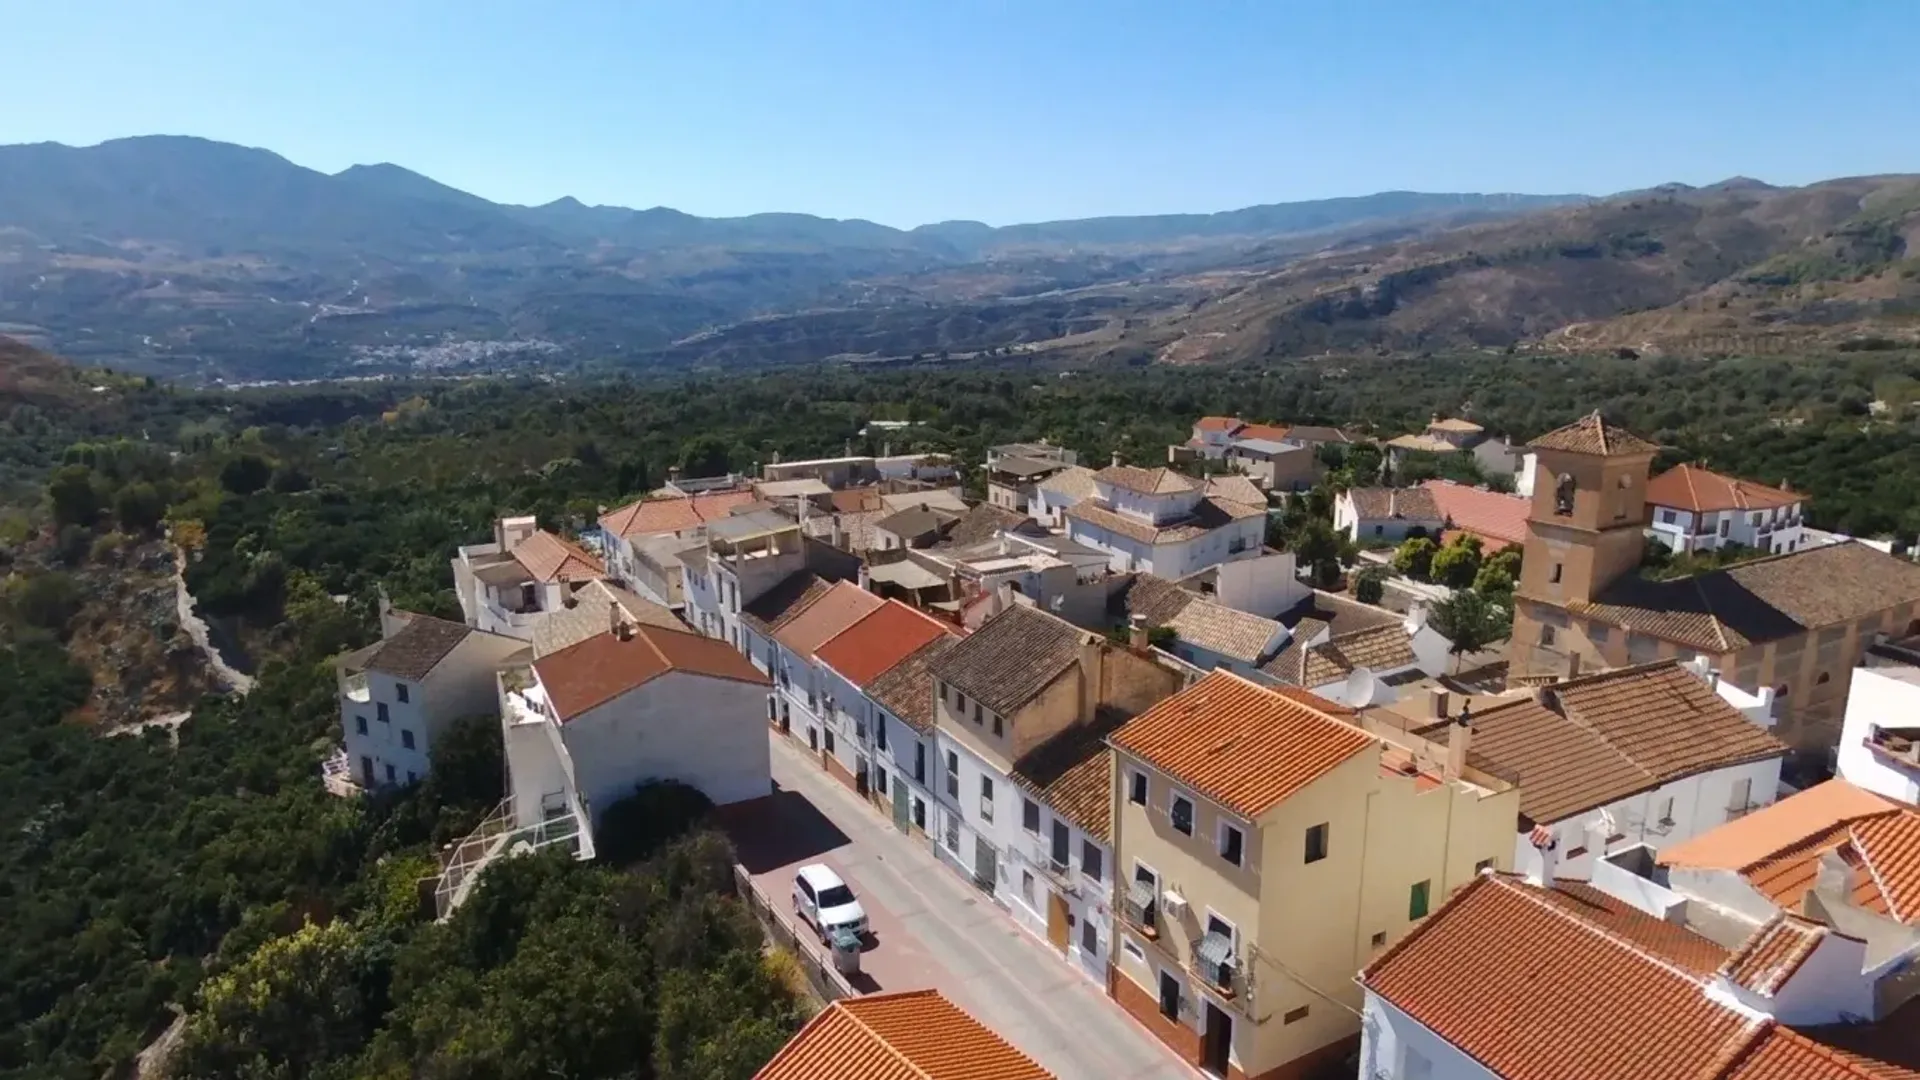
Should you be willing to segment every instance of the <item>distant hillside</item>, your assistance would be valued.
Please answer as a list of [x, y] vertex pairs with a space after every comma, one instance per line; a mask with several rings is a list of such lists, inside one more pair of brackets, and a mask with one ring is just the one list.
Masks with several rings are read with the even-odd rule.
[[1201, 302], [1161, 315], [1128, 335], [1127, 347], [1178, 363], [1362, 349], [1405, 351], [1514, 346], [1579, 351], [1613, 347], [1685, 353], [1879, 347], [1920, 340], [1920, 176], [1839, 179], [1802, 188], [1775, 188], [1745, 179], [1698, 189], [1675, 185], [1384, 244], [1329, 249], [1271, 270], [1229, 281]]
[[[569, 198], [534, 207], [499, 205], [391, 164], [357, 166], [329, 176], [268, 152], [193, 138], [154, 136], [76, 148], [55, 144], [0, 146], [0, 319], [79, 359], [165, 374], [298, 377], [396, 366], [498, 364], [524, 357], [621, 358], [640, 363], [699, 363], [699, 340], [768, 319], [799, 319], [828, 329], [797, 344], [739, 354], [819, 357], [861, 349], [834, 326], [897, 321], [917, 308], [941, 307], [930, 322], [968, 324], [967, 304], [1093, 286], [1132, 288], [1138, 279], [1221, 261], [1273, 244], [1314, 246], [1348, 233], [1386, 228], [1407, 235], [1565, 202], [1568, 197], [1394, 193], [1203, 214], [1091, 219], [994, 228], [958, 221], [903, 231], [869, 222], [777, 213], [711, 220], [671, 210], [589, 206]], [[876, 340], [913, 342], [994, 336], [990, 325], [975, 333], [886, 332]], [[1024, 339], [1037, 339], [1053, 322], [1025, 322]]]

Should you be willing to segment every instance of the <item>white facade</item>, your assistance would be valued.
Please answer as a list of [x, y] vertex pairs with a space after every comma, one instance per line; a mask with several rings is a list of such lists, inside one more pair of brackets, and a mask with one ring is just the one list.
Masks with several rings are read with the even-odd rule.
[[[1019, 925], [1058, 950], [1059, 944], [1049, 932], [1063, 932], [1066, 942], [1062, 955], [1075, 970], [1105, 988], [1112, 937], [1113, 860], [1110, 847], [1065, 818], [1055, 814], [1051, 805], [1014, 787], [1018, 807], [1017, 833], [1009, 853], [1007, 904]], [[1057, 896], [1065, 914], [1064, 928], [1050, 925], [1050, 908]]]
[[429, 774], [433, 744], [452, 722], [466, 716], [494, 714], [496, 707], [494, 684], [497, 666], [525, 646], [519, 640], [472, 632], [420, 680], [406, 680], [381, 670], [340, 671], [338, 681], [343, 743], [353, 779], [363, 788], [412, 783]]
[[1499, 1076], [1375, 993], [1367, 991], [1363, 1006], [1361, 1059], [1360, 1076], [1366, 1080], [1500, 1080]]
[[930, 836], [935, 834], [937, 800], [934, 793], [937, 771], [938, 751], [934, 734], [919, 732], [886, 709], [870, 702], [874, 721], [874, 756], [876, 777], [885, 775], [884, 790], [880, 790], [881, 781], [876, 778], [876, 793], [896, 805], [896, 824], [901, 817], [913, 827]]
[[1223, 563], [1214, 570], [1211, 598], [1215, 602], [1234, 609], [1272, 619], [1309, 599], [1312, 589], [1298, 578], [1296, 558], [1291, 552], [1263, 552], [1255, 556]]
[[502, 681], [502, 723], [508, 758], [509, 785], [517, 822], [524, 825], [549, 817], [559, 805], [580, 813], [591, 828], [605, 811], [648, 781], [677, 781], [697, 788], [718, 806], [771, 794], [770, 751], [765, 728], [765, 688], [756, 684], [680, 671], [669, 671], [563, 723], [556, 719], [536, 669], [529, 669], [530, 684], [515, 690]]
[[1342, 491], [1336, 498], [1333, 510], [1333, 526], [1335, 531], [1343, 534], [1356, 543], [1368, 540], [1403, 541], [1415, 527], [1422, 530], [1422, 535], [1434, 538], [1436, 543], [1446, 521], [1440, 518], [1413, 518], [1405, 517], [1371, 518], [1361, 516], [1350, 494]]
[[1879, 668], [1854, 668], [1838, 749], [1838, 775], [1858, 787], [1907, 803], [1920, 803], [1920, 755], [1913, 749], [1920, 741], [1920, 669], [1903, 666]]
[[1069, 521], [1065, 516], [1065, 511], [1080, 501], [1079, 497], [1063, 492], [1049, 489], [1043, 484], [1036, 488], [1024, 511], [1030, 517], [1049, 529], [1065, 529]]
[[935, 847], [941, 858], [1004, 904], [1008, 903], [1008, 864], [1005, 856], [1020, 825], [1019, 791], [1008, 777], [937, 726], [934, 731], [936, 816]]
[[1722, 510], [1697, 512], [1682, 508], [1649, 504], [1651, 535], [1675, 553], [1715, 550], [1732, 545], [1778, 554], [1796, 551], [1808, 543], [1803, 535], [1802, 506], [1797, 502], [1789, 506], [1758, 510]]
[[[1595, 860], [1640, 844], [1656, 850], [1693, 838], [1777, 800], [1782, 758], [1778, 756], [1689, 775], [1597, 808], [1553, 822], [1538, 822], [1552, 834], [1555, 877], [1585, 881], [1593, 879]], [[1515, 870], [1537, 877], [1543, 872], [1542, 854], [1526, 832], [1516, 834]]]

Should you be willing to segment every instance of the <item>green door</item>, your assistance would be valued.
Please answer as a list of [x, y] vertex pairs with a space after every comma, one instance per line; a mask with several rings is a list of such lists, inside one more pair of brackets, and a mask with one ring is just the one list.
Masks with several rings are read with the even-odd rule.
[[894, 824], [903, 833], [909, 831], [909, 807], [910, 799], [908, 787], [899, 777], [893, 777], [891, 781], [892, 789], [892, 813]]

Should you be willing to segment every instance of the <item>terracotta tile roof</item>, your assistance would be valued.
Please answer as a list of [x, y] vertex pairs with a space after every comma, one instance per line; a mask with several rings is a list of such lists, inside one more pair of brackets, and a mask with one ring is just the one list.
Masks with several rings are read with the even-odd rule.
[[833, 584], [810, 571], [802, 570], [790, 575], [742, 608], [742, 619], [763, 634], [770, 635], [784, 626], [827, 592]]
[[1404, 616], [1387, 609], [1357, 602], [1341, 595], [1315, 590], [1309, 597], [1280, 614], [1279, 620], [1299, 632], [1299, 624], [1305, 620], [1326, 627], [1335, 636], [1357, 630], [1404, 622]]
[[751, 490], [735, 490], [674, 497], [642, 499], [611, 511], [600, 518], [600, 524], [610, 534], [624, 538], [635, 536], [678, 532], [697, 527], [709, 521], [729, 515], [734, 509], [754, 502], [756, 497]]
[[1660, 447], [1607, 421], [1597, 410], [1572, 423], [1544, 434], [1526, 444], [1530, 449], [1544, 449], [1598, 456], [1656, 454]]
[[888, 515], [874, 522], [872, 528], [890, 533], [905, 540], [911, 540], [934, 534], [947, 525], [956, 521], [960, 515], [933, 507], [915, 506]]
[[1193, 426], [1196, 431], [1211, 432], [1231, 433], [1244, 426], [1244, 422], [1235, 417], [1215, 416], [1205, 416], [1197, 420]]
[[1853, 541], [1766, 557], [1682, 579], [1655, 583], [1629, 574], [1593, 601], [1567, 604], [1568, 611], [1615, 626], [1717, 653], [1733, 652], [1757, 644], [1800, 635], [1809, 630], [1851, 622], [1920, 599], [1920, 566]]
[[1181, 641], [1248, 664], [1256, 665], [1265, 659], [1274, 640], [1285, 631], [1278, 622], [1197, 597], [1161, 624], [1173, 630]]
[[1431, 491], [1424, 487], [1414, 488], [1351, 488], [1346, 494], [1353, 504], [1356, 515], [1362, 520], [1379, 520], [1396, 519], [1422, 522], [1429, 521], [1437, 523], [1444, 521], [1445, 517]]
[[880, 492], [873, 488], [860, 488], [832, 492], [828, 498], [832, 512], [850, 513], [883, 509]]
[[1527, 519], [1530, 509], [1529, 501], [1521, 496], [1489, 491], [1444, 480], [1429, 480], [1421, 485], [1432, 497], [1442, 518], [1454, 528], [1480, 537], [1484, 541], [1483, 552], [1489, 554], [1507, 545], [1524, 543], [1527, 535]]
[[1044, 480], [1039, 486], [1042, 490], [1075, 499], [1093, 498], [1097, 493], [1097, 488], [1094, 481], [1095, 474], [1093, 470], [1080, 466], [1072, 466]]
[[882, 598], [861, 588], [855, 583], [842, 581], [836, 583], [792, 618], [772, 631], [774, 639], [800, 657], [811, 657], [820, 646], [884, 604]]
[[[1362, 984], [1505, 1080], [1705, 1080], [1719, 1076], [1763, 1029], [1762, 1023], [1708, 998], [1698, 973], [1672, 961], [1672, 935], [1690, 933], [1629, 909], [1597, 917], [1551, 893], [1499, 875], [1481, 875], [1458, 892], [1420, 926], [1370, 963], [1361, 975]], [[1717, 946], [1702, 939], [1684, 951], [1703, 955]]]
[[1525, 697], [1484, 708], [1472, 716], [1474, 752], [1521, 776], [1521, 812], [1535, 822], [1556, 822], [1689, 775], [1785, 754], [1787, 748], [1673, 660], [1587, 676], [1542, 688], [1540, 700]]
[[1805, 496], [1782, 488], [1777, 488], [1727, 476], [1688, 464], [1682, 464], [1658, 475], [1649, 482], [1645, 491], [1646, 501], [1651, 504], [1697, 512], [1727, 510], [1764, 510], [1791, 506], [1804, 502]]
[[[1653, 918], [1626, 902], [1587, 883], [1563, 880], [1550, 889], [1531, 889], [1535, 895], [1599, 929], [1612, 933], [1652, 955], [1701, 979], [1713, 975], [1729, 961], [1729, 949], [1679, 924]], [[1506, 874], [1502, 880], [1518, 883], [1518, 878]]]
[[1103, 844], [1112, 844], [1112, 753], [1105, 740], [1119, 725], [1119, 716], [1069, 728], [1016, 761], [1010, 774], [1016, 785]]
[[1207, 495], [1264, 509], [1267, 505], [1267, 494], [1248, 477], [1237, 475], [1220, 475], [1207, 478], [1206, 484]]
[[1828, 932], [1826, 926], [1786, 913], [1776, 915], [1751, 935], [1717, 970], [1736, 985], [1766, 996], [1773, 996], [1812, 954]]
[[633, 623], [683, 631], [691, 628], [668, 608], [604, 581], [596, 581], [575, 591], [570, 606], [549, 613], [535, 624], [531, 643], [535, 657], [548, 655], [610, 629], [613, 609], [617, 606], [625, 619]]
[[510, 555], [535, 580], [543, 582], [582, 582], [604, 578], [606, 574], [604, 563], [597, 557], [552, 533], [542, 530], [530, 534], [511, 550]]
[[[1794, 1032], [1858, 1071], [1836, 1075], [1856, 1080], [1920, 1080], [1920, 999], [1915, 997], [1872, 1024], [1844, 1023], [1803, 1027]], [[1785, 1080], [1788, 1076], [1800, 1074], [1776, 1073], [1766, 1080]]]
[[1823, 783], [1658, 853], [1658, 863], [1671, 867], [1739, 872], [1760, 892], [1785, 910], [1797, 907], [1816, 881], [1822, 858], [1837, 855], [1849, 870], [1849, 901], [1909, 924], [1920, 923], [1920, 810], [1890, 801], [1838, 779]]
[[1198, 480], [1165, 467], [1146, 468], [1124, 465], [1111, 465], [1095, 473], [1095, 479], [1099, 482], [1143, 494], [1169, 494], [1196, 491], [1203, 486]]
[[1457, 453], [1460, 448], [1446, 440], [1422, 433], [1417, 434], [1403, 434], [1387, 441], [1384, 445], [1391, 448], [1420, 452], [1444, 454]]
[[[1901, 1064], [1871, 1059], [1820, 1042], [1804, 1034], [1782, 1026], [1771, 1026], [1729, 1070], [1713, 1080], [1920, 1080], [1920, 1071]], [[1864, 1027], [1883, 1027], [1879, 1025], [1860, 1025]]]
[[1135, 572], [1110, 592], [1108, 612], [1116, 624], [1128, 623], [1133, 615], [1141, 615], [1149, 626], [1164, 626], [1189, 605], [1198, 601], [1200, 596], [1167, 579], [1146, 572]]
[[1288, 426], [1257, 423], [1252, 423], [1244, 425], [1233, 434], [1237, 440], [1257, 440], [1277, 442], [1290, 438], [1291, 430]]
[[1102, 639], [1058, 618], [1018, 603], [996, 615], [935, 660], [931, 667], [932, 675], [1005, 717], [1014, 714], [1080, 661], [1082, 646]]
[[475, 631], [463, 624], [419, 614], [411, 614], [406, 624], [394, 634], [377, 643], [361, 662], [365, 669], [379, 671], [406, 680], [425, 679], [437, 665]]
[[940, 547], [961, 547], [991, 539], [1004, 531], [1040, 533], [1045, 531], [1030, 516], [987, 503], [980, 503], [968, 509], [952, 527]]
[[[837, 515], [841, 538], [840, 546], [845, 550], [858, 553], [874, 550], [879, 546], [873, 530], [893, 512], [882, 509], [841, 513]], [[814, 513], [809, 516], [802, 527], [806, 535], [816, 540], [831, 543], [836, 515], [828, 513]]]
[[1248, 820], [1255, 820], [1282, 801], [1356, 755], [1379, 745], [1371, 735], [1292, 695], [1281, 694], [1223, 670], [1216, 670], [1186, 689], [1162, 701], [1121, 727], [1109, 740], [1115, 748], [1136, 757]]
[[626, 639], [606, 632], [536, 660], [533, 666], [559, 720], [563, 723], [672, 671], [760, 685], [771, 685], [769, 679], [726, 642], [689, 631], [677, 631], [648, 626], [635, 627]]
[[814, 1017], [755, 1076], [755, 1080], [1055, 1080], [1054, 1076], [933, 990], [873, 994], [839, 1000]]
[[1267, 514], [1264, 508], [1215, 497], [1201, 499], [1189, 517], [1168, 524], [1156, 526], [1141, 519], [1118, 513], [1089, 500], [1076, 503], [1064, 512], [1067, 517], [1149, 544], [1177, 543], [1197, 538], [1236, 521]]
[[820, 646], [814, 654], [818, 659], [854, 685], [864, 690], [878, 676], [898, 664], [930, 641], [949, 632], [945, 625], [925, 614], [896, 600], [888, 600]]
[[1427, 426], [1428, 430], [1437, 430], [1470, 434], [1480, 432], [1484, 430], [1483, 426], [1464, 419], [1454, 418], [1441, 418], [1435, 417]]
[[944, 635], [932, 640], [875, 678], [865, 689], [867, 696], [912, 728], [923, 733], [931, 731], [934, 724], [934, 680], [929, 668], [945, 652], [958, 642], [958, 637]]
[[1412, 639], [1403, 626], [1395, 622], [1331, 637], [1327, 642], [1308, 648], [1300, 665], [1298, 685], [1311, 688], [1342, 679], [1361, 667], [1380, 673], [1408, 667], [1417, 663], [1418, 658], [1412, 649]]

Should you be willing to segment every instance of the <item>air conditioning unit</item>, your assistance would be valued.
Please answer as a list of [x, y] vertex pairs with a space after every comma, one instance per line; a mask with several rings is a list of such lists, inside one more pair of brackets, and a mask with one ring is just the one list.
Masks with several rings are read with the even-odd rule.
[[1170, 887], [1162, 893], [1162, 904], [1171, 915], [1178, 917], [1185, 915], [1189, 909], [1189, 904], [1185, 897]]

